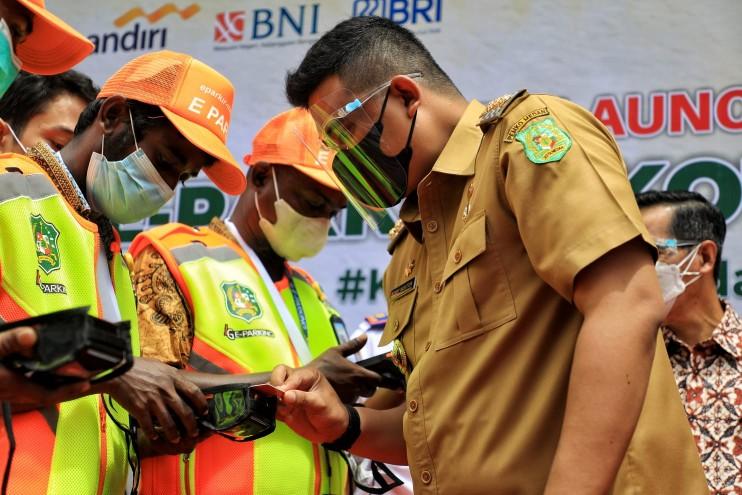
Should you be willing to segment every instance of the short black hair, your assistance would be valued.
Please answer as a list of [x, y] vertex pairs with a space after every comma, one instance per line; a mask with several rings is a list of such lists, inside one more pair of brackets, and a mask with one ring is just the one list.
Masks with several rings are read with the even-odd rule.
[[[145, 133], [150, 129], [156, 127], [170, 124], [170, 122], [165, 116], [161, 109], [157, 106], [140, 102], [135, 100], [127, 99], [127, 103], [131, 111], [133, 123], [136, 135], [138, 141], [143, 139]], [[79, 135], [92, 125], [96, 118], [105, 99], [106, 98], [99, 98], [89, 103], [81, 114], [74, 131], [75, 136]], [[125, 145], [133, 144], [133, 139], [130, 139], [131, 134], [127, 133], [131, 142], [121, 143]]]
[[420, 83], [446, 94], [461, 96], [459, 91], [449, 77], [436, 62], [428, 50], [412, 32], [385, 18], [373, 16], [350, 18], [339, 23], [313, 44], [296, 70], [286, 75], [286, 91], [289, 102], [296, 107], [307, 107], [310, 95], [326, 77], [337, 74], [349, 89], [358, 92], [369, 90], [396, 75], [420, 72], [423, 76]]
[[656, 191], [652, 190], [637, 194], [636, 199], [640, 208], [646, 208], [659, 205], [666, 205], [672, 207], [673, 214], [670, 224], [670, 233], [674, 238], [695, 241], [712, 240], [717, 246], [717, 257], [714, 269], [714, 276], [718, 282], [721, 265], [722, 248], [725, 240], [726, 230], [726, 221], [720, 210], [709, 202], [703, 195], [695, 192], [681, 190], [675, 191]]
[[23, 72], [19, 73], [0, 100], [0, 117], [13, 128], [17, 135], [21, 134], [30, 120], [35, 116], [43, 112], [52, 101], [61, 95], [68, 94], [78, 97], [87, 104], [95, 99], [99, 89], [87, 75], [71, 70], [57, 75], [45, 76]]

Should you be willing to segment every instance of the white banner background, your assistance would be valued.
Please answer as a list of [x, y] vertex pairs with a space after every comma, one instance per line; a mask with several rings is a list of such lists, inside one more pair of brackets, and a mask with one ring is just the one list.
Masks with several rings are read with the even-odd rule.
[[[742, 310], [742, 220], [738, 217], [742, 196], [742, 74], [740, 70], [742, 2], [738, 0], [623, 2], [571, 0], [504, 2], [464, 0], [330, 0], [318, 1], [192, 0], [144, 0], [133, 3], [108, 0], [48, 0], [48, 7], [99, 44], [97, 52], [78, 67], [99, 84], [129, 59], [146, 51], [165, 48], [190, 53], [230, 77], [237, 91], [228, 144], [237, 158], [249, 152], [253, 135], [270, 117], [288, 108], [283, 85], [286, 72], [297, 65], [312, 42], [337, 22], [352, 15], [384, 15], [416, 32], [467, 97], [485, 101], [521, 88], [564, 96], [594, 111], [616, 134], [637, 190], [688, 186], [707, 195], [724, 209], [729, 221], [720, 292]], [[338, 219], [336, 234], [320, 256], [300, 263], [318, 280], [352, 329], [364, 316], [385, 309], [379, 281], [388, 260], [385, 236], [368, 231], [353, 213]], [[123, 226], [125, 238], [151, 224], [175, 221], [203, 224], [214, 214], [225, 215], [230, 203], [204, 179], [199, 179], [178, 193], [159, 215], [138, 225]]]

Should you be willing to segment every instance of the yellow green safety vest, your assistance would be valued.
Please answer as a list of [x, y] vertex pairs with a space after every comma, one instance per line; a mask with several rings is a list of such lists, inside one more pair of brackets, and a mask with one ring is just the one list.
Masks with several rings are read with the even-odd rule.
[[[100, 316], [102, 310], [100, 294], [114, 289], [122, 318], [132, 322], [132, 343], [135, 351], [139, 350], [135, 301], [128, 269], [118, 251], [108, 266], [99, 266], [99, 252], [102, 248], [97, 226], [79, 216], [65, 200], [48, 176], [36, 163], [23, 155], [1, 154], [0, 160], [0, 318], [6, 322], [74, 307], [89, 306], [91, 315]], [[107, 418], [102, 395], [90, 395], [45, 409], [13, 415], [13, 427], [17, 445], [10, 474], [9, 494], [36, 495], [122, 494], [125, 488], [128, 467], [125, 435]], [[115, 287], [99, 287], [96, 270], [108, 269]], [[8, 445], [6, 431], [0, 433], [0, 465], [4, 466], [7, 460]], [[122, 412], [115, 419], [128, 425], [128, 415]]]
[[[135, 258], [148, 246], [154, 247], [163, 258], [191, 311], [195, 332], [189, 364], [192, 369], [215, 373], [234, 373], [268, 372], [279, 364], [299, 365], [298, 357], [265, 283], [245, 252], [232, 241], [206, 228], [198, 230], [181, 224], [169, 224], [138, 235], [129, 248]], [[237, 443], [215, 435], [201, 442], [191, 454], [183, 456], [162, 456], [143, 460], [141, 495], [244, 495], [249, 494], [264, 495], [347, 494], [347, 465], [340, 455], [313, 444], [297, 435], [281, 422], [277, 422], [275, 433], [253, 442]], [[326, 306], [306, 276], [295, 273], [294, 280], [310, 323], [309, 342], [312, 351], [318, 353], [337, 343]], [[293, 301], [289, 300], [287, 306], [293, 307]]]

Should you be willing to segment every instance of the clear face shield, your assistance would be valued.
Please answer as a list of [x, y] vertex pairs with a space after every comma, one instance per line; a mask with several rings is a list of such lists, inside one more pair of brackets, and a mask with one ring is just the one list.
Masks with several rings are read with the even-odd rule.
[[[399, 153], [388, 150], [382, 136], [384, 130], [382, 120], [391, 83], [387, 82], [361, 97], [346, 89], [342, 89], [329, 95], [311, 107], [310, 111], [318, 127], [323, 145], [331, 152], [332, 160], [317, 160], [364, 219], [374, 230], [378, 230], [380, 223], [396, 219], [396, 212], [390, 209], [400, 203], [406, 194], [409, 162], [412, 152], [410, 146], [414, 117], [405, 147]], [[297, 136], [309, 151], [316, 155], [310, 146], [305, 143], [297, 131]], [[420, 72], [406, 75], [412, 78], [422, 77]]]

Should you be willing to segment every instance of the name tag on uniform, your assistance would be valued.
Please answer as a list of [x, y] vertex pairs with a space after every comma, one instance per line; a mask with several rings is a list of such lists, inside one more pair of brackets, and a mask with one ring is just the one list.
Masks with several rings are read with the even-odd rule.
[[393, 289], [390, 294], [390, 299], [393, 301], [398, 299], [410, 293], [415, 289], [416, 285], [416, 277], [412, 278]]

